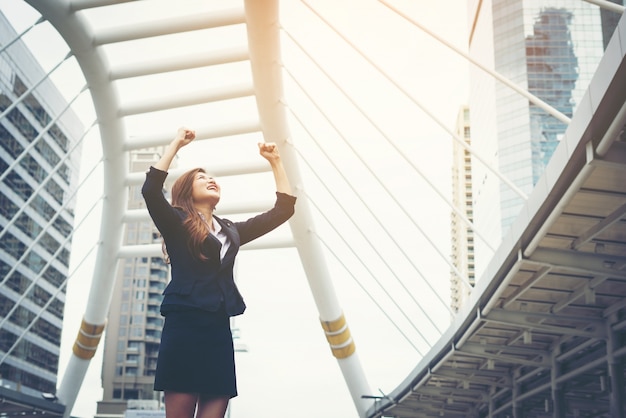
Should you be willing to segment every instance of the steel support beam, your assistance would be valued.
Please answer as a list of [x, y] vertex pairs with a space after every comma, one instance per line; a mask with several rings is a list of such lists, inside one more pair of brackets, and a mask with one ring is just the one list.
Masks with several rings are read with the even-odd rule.
[[626, 389], [624, 383], [624, 368], [626, 363], [623, 358], [616, 356], [616, 350], [621, 347], [618, 337], [613, 329], [612, 324], [617, 321], [617, 315], [611, 315], [610, 319], [607, 323], [607, 331], [608, 335], [607, 348], [607, 366], [610, 382], [610, 386], [609, 390], [610, 416], [613, 418], [625, 418], [625, 413], [624, 409], [625, 403], [624, 394]]

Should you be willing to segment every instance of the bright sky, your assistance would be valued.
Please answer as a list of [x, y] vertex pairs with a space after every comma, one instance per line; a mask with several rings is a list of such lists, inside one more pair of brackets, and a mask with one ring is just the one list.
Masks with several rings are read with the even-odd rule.
[[[373, 210], [369, 212], [355, 204], [355, 193], [339, 178], [329, 186], [338, 196], [345, 196], [353, 217], [361, 219], [379, 218], [388, 228], [408, 231], [396, 239], [412, 253], [418, 252], [419, 267], [447, 303], [450, 268], [438, 261], [430, 243], [413, 232], [404, 215], [376, 182], [377, 175], [400, 202], [413, 210], [413, 221], [447, 256], [450, 211], [388, 142], [376, 138], [381, 136], [291, 41], [294, 37], [376, 121], [383, 130], [444, 194], [449, 195], [451, 137], [429, 119], [400, 91], [334, 33], [301, 2], [284, 1], [281, 10], [282, 25], [290, 35], [283, 38], [284, 64], [308, 90], [320, 107], [336, 118], [331, 125], [320, 115], [289, 74], [285, 79], [286, 99], [298, 117], [308, 117], [305, 128], [295, 120], [290, 121], [295, 145], [315, 163], [315, 172], [337, 171], [324, 157], [322, 150], [350, 163], [338, 167]], [[295, 249], [240, 252], [238, 282], [249, 309], [235, 320], [248, 351], [236, 355], [240, 396], [231, 403], [231, 417], [318, 417], [345, 418], [358, 416], [339, 368], [333, 357], [320, 327], [317, 310]], [[446, 309], [422, 282], [373, 221], [366, 229], [380, 245], [379, 254], [397, 266], [402, 284], [391, 279], [387, 266], [379, 262], [363, 268], [352, 250], [365, 260], [376, 257], [352, 227], [338, 233], [322, 220], [316, 230], [336, 252], [326, 258], [334, 285], [357, 346], [357, 351], [373, 395], [391, 392], [409, 373], [429, 347], [398, 310], [400, 305], [410, 318], [417, 318], [420, 331], [435, 339], [433, 328], [424, 318], [424, 311], [434, 315], [437, 325], [445, 329], [449, 320]], [[341, 2], [326, 0], [314, 2], [316, 11], [325, 17], [410, 95], [425, 105], [452, 130], [459, 107], [466, 100], [466, 64], [412, 25], [374, 1], [353, 0]], [[89, 294], [93, 254], [80, 266], [75, 265], [91, 248], [99, 217], [98, 209], [89, 215], [93, 226], [81, 228], [74, 238], [72, 276], [68, 287], [59, 378], [60, 382]], [[464, 2], [402, 1], [393, 4], [448, 41], [463, 47], [466, 23]], [[92, 361], [72, 415], [91, 418], [102, 395], [100, 378], [103, 343]], [[80, 77], [75, 77], [76, 66], [71, 63], [53, 74], [61, 91], [71, 97], [82, 87]], [[85, 176], [101, 157], [97, 127], [84, 143], [81, 176]], [[36, 15], [29, 13], [21, 0], [3, 0], [0, 9], [23, 27], [34, 22]], [[321, 212], [332, 219], [340, 219], [339, 208], [321, 182], [310, 181], [311, 195], [320, 196]], [[101, 188], [98, 173], [88, 179], [76, 211], [78, 221], [85, 215]], [[63, 43], [46, 37], [46, 48], [39, 48], [37, 56], [48, 69], [68, 51]], [[176, 127], [188, 121], [182, 120], [152, 120], [150, 129], [166, 129], [174, 134]], [[86, 96], [77, 106], [86, 125], [95, 118]], [[128, 121], [129, 133], [142, 134], [148, 121], [139, 118]], [[192, 151], [182, 155], [180, 166], [206, 163]], [[348, 143], [360, 152], [375, 175], [356, 160]], [[408, 336], [411, 345], [379, 310], [377, 303]], [[306, 165], [302, 167], [306, 179], [316, 178]], [[319, 146], [307, 138], [312, 134], [319, 140]], [[393, 295], [395, 306], [385, 292]]]

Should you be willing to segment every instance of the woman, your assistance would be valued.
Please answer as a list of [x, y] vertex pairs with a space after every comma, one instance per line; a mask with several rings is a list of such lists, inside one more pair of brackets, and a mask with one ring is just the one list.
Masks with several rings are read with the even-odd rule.
[[230, 398], [237, 396], [233, 346], [229, 317], [244, 313], [245, 304], [234, 282], [233, 269], [236, 255], [240, 246], [271, 231], [293, 216], [296, 198], [291, 195], [291, 189], [276, 145], [271, 143], [259, 143], [259, 153], [270, 163], [277, 187], [276, 202], [271, 210], [242, 222], [234, 222], [214, 216], [213, 212], [220, 199], [220, 186], [203, 169], [197, 168], [186, 172], [173, 184], [171, 206], [161, 192], [169, 167], [178, 150], [195, 139], [195, 131], [180, 127], [174, 140], [169, 144], [160, 160], [148, 170], [142, 192], [152, 219], [163, 236], [167, 256], [171, 264], [171, 281], [164, 291], [161, 312], [165, 317], [155, 379], [155, 390], [164, 391], [166, 416], [174, 418], [196, 417], [201, 418], [223, 418]]

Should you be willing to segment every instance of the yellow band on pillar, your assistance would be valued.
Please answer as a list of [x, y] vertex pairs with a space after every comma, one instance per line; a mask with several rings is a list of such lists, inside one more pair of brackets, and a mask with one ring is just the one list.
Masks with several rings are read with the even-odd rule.
[[339, 318], [333, 321], [320, 321], [323, 328], [326, 332], [335, 332], [340, 330], [346, 326], [346, 321], [344, 315], [342, 314]]
[[341, 332], [336, 334], [332, 334], [326, 333], [326, 336], [327, 340], [331, 346], [334, 345], [342, 345], [344, 344], [351, 339], [351, 335], [349, 330], [347, 327]]
[[343, 313], [339, 318], [333, 321], [320, 321], [326, 335], [327, 340], [329, 343], [333, 356], [340, 359], [347, 358], [355, 352], [355, 344], [352, 338]]
[[78, 357], [82, 359], [88, 360], [94, 357], [98, 345], [103, 333], [105, 326], [104, 324], [99, 325], [87, 323], [83, 318], [83, 320], [73, 347], [73, 353]]
[[350, 341], [352, 342], [348, 345], [344, 347], [339, 348], [335, 348], [331, 347], [332, 352], [334, 357], [338, 358], [339, 359], [347, 358], [348, 357], [354, 353], [356, 349], [355, 345], [353, 341]]

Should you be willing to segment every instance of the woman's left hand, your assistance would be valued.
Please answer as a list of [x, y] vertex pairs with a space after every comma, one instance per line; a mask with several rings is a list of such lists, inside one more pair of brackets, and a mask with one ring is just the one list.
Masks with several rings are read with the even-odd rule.
[[276, 191], [292, 195], [291, 187], [284, 167], [283, 166], [277, 144], [270, 142], [266, 143], [262, 142], [258, 143], [259, 153], [269, 162], [273, 172], [276, 184]]
[[262, 156], [270, 162], [277, 161], [281, 158], [276, 144], [271, 142], [267, 143], [263, 142], [258, 143], [259, 151], [260, 155]]

